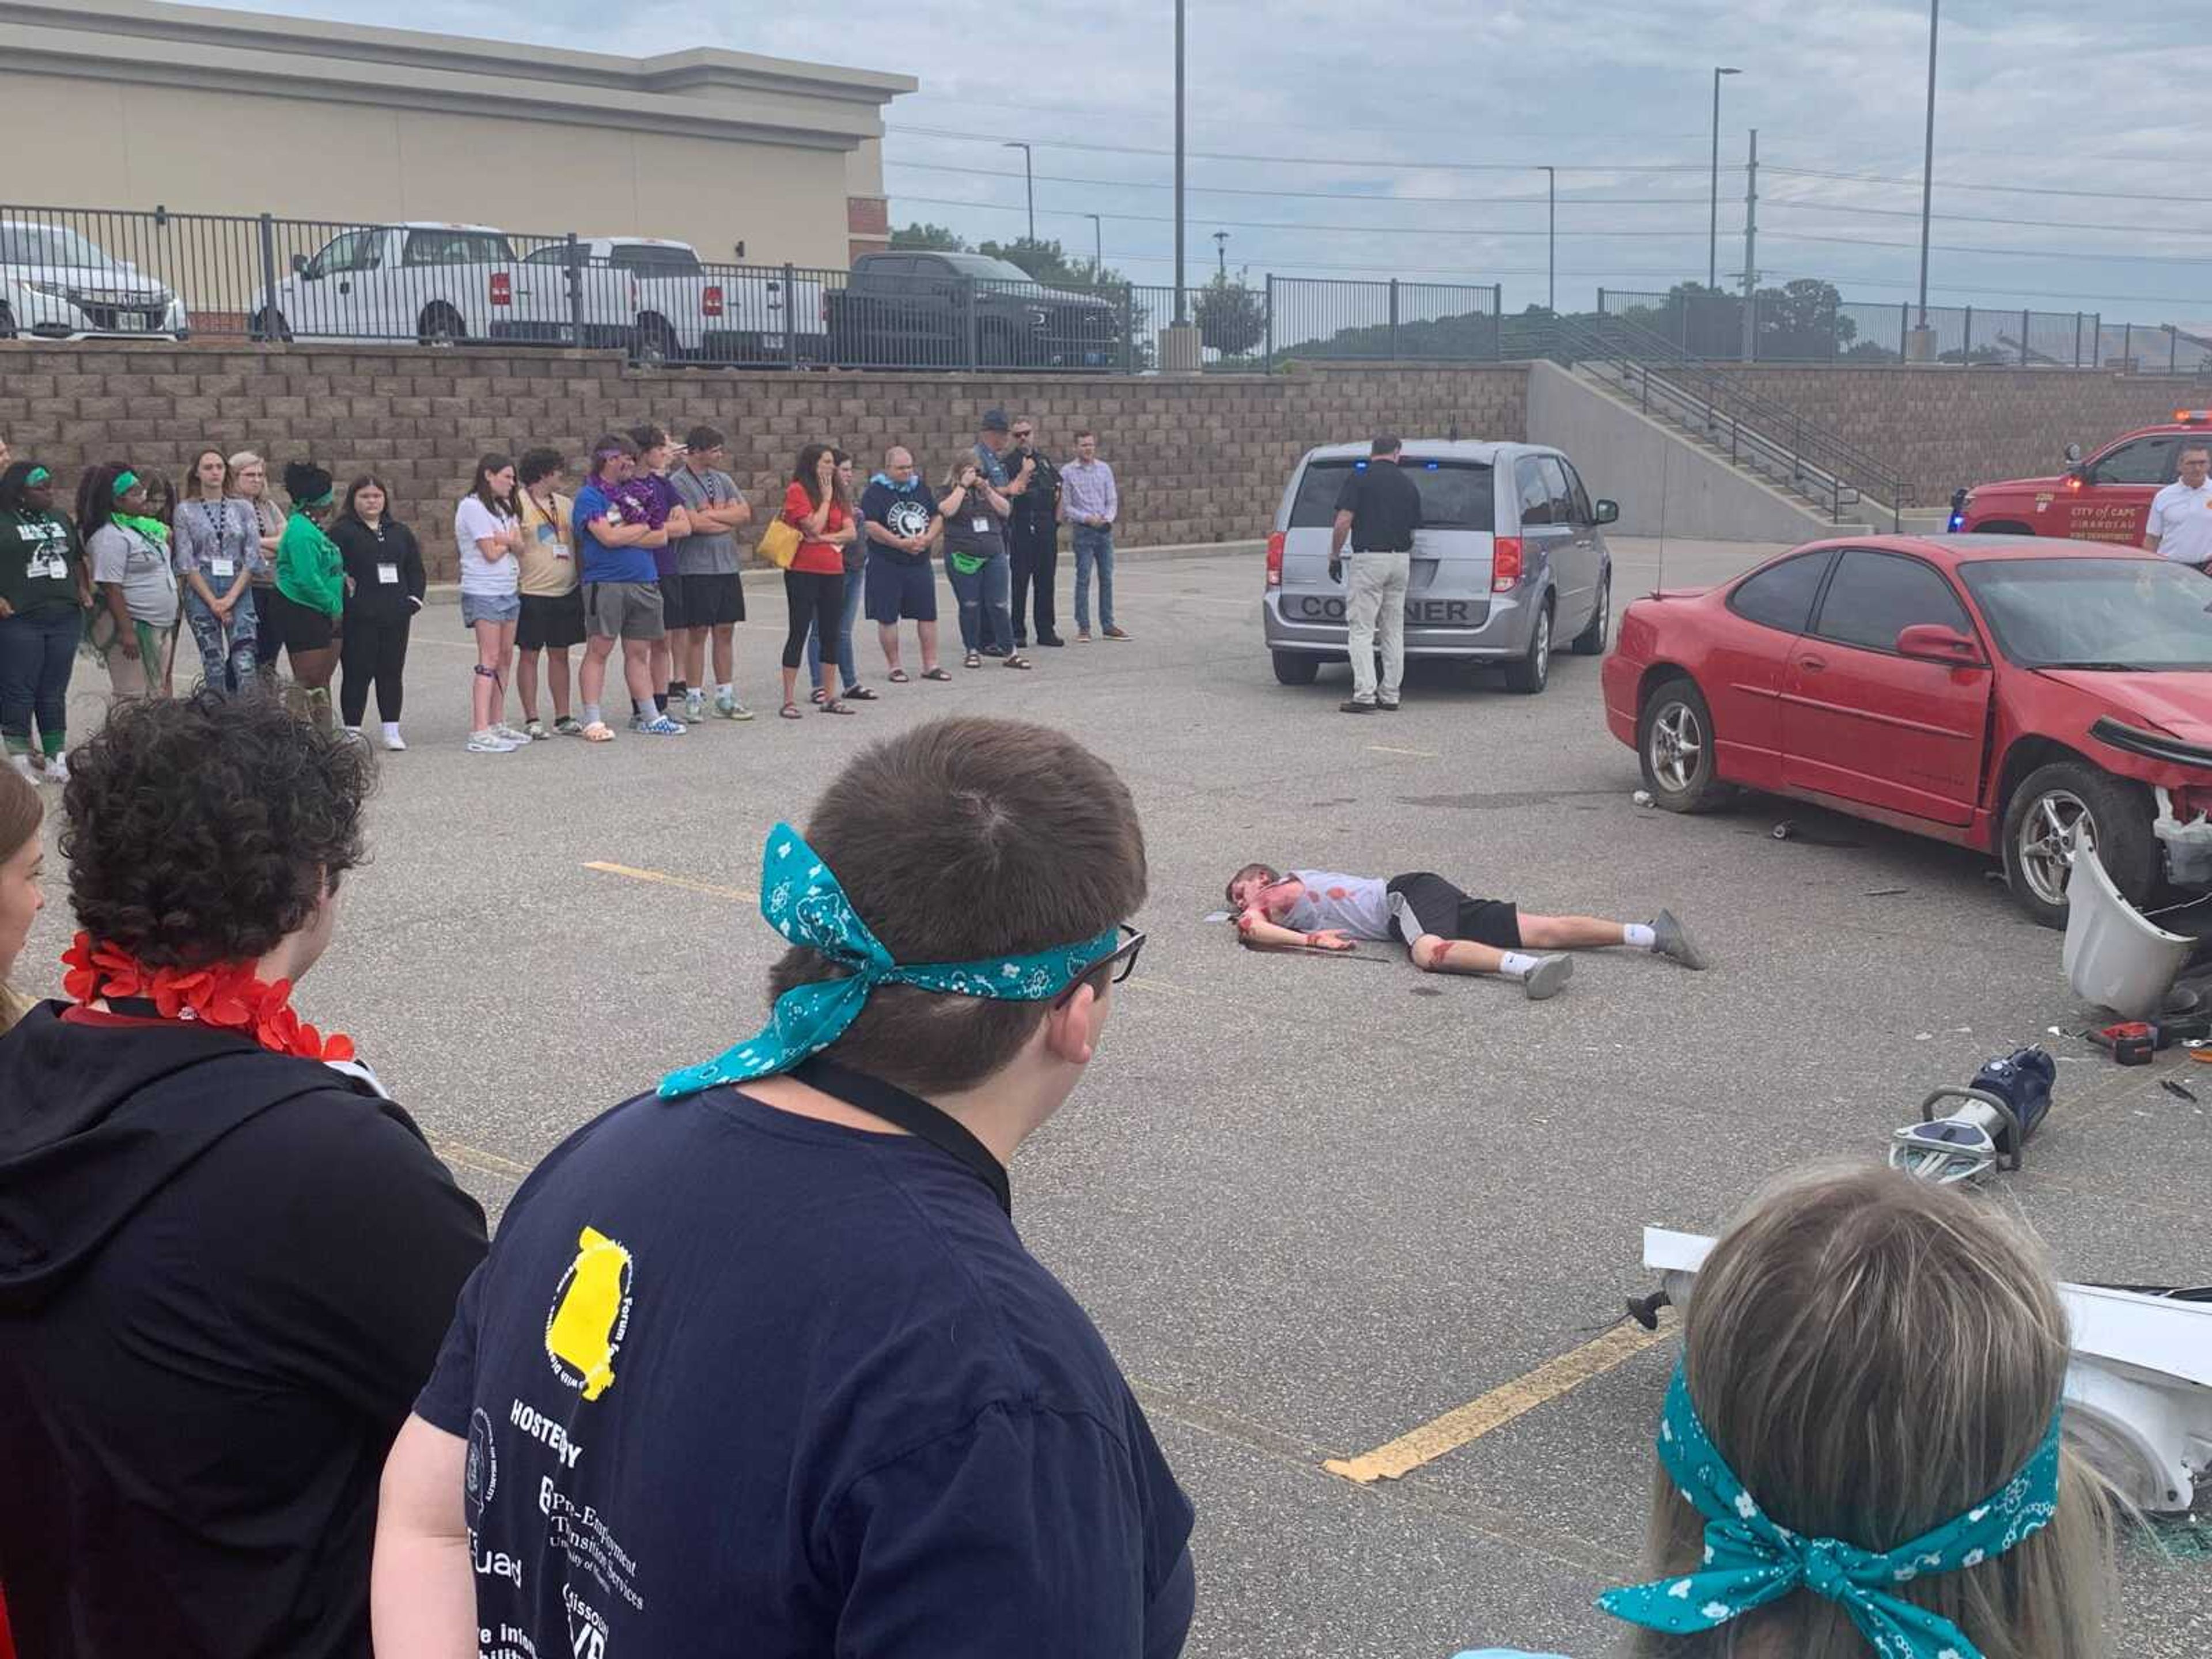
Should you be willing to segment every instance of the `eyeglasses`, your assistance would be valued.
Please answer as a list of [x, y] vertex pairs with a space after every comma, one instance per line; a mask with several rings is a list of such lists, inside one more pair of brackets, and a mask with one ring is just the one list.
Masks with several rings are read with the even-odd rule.
[[1123, 939], [1114, 951], [1091, 965], [1077, 981], [1054, 1000], [1055, 1006], [1065, 1003], [1082, 984], [1093, 979], [1101, 969], [1112, 969], [1109, 983], [1117, 985], [1127, 980], [1134, 970], [1146, 938], [1142, 932], [1126, 922], [1119, 925]]

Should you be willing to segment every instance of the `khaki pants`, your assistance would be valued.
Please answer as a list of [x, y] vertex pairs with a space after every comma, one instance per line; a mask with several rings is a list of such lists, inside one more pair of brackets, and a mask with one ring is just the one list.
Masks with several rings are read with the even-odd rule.
[[[1364, 703], [1399, 702], [1404, 661], [1404, 614], [1410, 567], [1409, 552], [1355, 552], [1349, 556], [1348, 648], [1354, 682], [1354, 700]], [[1382, 658], [1381, 684], [1378, 696], [1375, 664], [1378, 628]]]
[[136, 660], [125, 656], [118, 645], [110, 645], [106, 658], [113, 694], [119, 698], [170, 694], [170, 679], [178, 631], [175, 626], [162, 629], [133, 620], [133, 641], [140, 647], [140, 656]]

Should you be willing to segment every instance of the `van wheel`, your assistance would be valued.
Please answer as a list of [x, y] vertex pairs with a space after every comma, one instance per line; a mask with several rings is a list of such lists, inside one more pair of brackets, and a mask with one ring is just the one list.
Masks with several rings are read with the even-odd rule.
[[1321, 664], [1319, 657], [1310, 653], [1276, 651], [1271, 653], [1274, 675], [1279, 684], [1287, 686], [1308, 686], [1316, 683]]
[[433, 306], [424, 313], [418, 325], [418, 342], [425, 346], [450, 347], [461, 343], [466, 338], [466, 329], [462, 319], [448, 307], [441, 304]]
[[1507, 689], [1517, 693], [1532, 695], [1542, 692], [1547, 684], [1551, 661], [1553, 611], [1553, 599], [1547, 593], [1538, 616], [1527, 655], [1506, 665], [1504, 678]]
[[2082, 763], [2061, 761], [2036, 769], [2014, 791], [2004, 814], [2002, 850], [2008, 889], [2024, 915], [2045, 927], [2063, 928], [2067, 921], [2066, 884], [2071, 866], [2070, 836], [2077, 825], [2124, 897], [2140, 908], [2156, 898], [2160, 860], [2152, 823], [2155, 813], [2147, 788]]
[[1711, 811], [1724, 804], [1729, 791], [1717, 778], [1713, 725], [1708, 705], [1693, 681], [1686, 676], [1663, 681], [1645, 699], [1638, 720], [1638, 754], [1644, 783], [1656, 806], [1688, 815]]
[[1587, 627], [1572, 641], [1570, 648], [1576, 654], [1584, 656], [1603, 656], [1607, 645], [1609, 634], [1610, 572], [1601, 581], [1595, 609]]

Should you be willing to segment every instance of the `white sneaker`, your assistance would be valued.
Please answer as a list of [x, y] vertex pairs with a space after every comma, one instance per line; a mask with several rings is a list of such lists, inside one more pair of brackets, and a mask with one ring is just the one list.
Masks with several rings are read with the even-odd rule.
[[514, 752], [518, 745], [501, 736], [496, 728], [487, 728], [472, 733], [467, 742], [467, 752], [500, 754]]
[[705, 714], [704, 693], [696, 690], [688, 693], [685, 699], [684, 717], [686, 723], [695, 725], [702, 723]]
[[398, 752], [406, 750], [407, 745], [398, 726], [387, 724], [383, 729], [382, 737], [384, 746], [388, 751]]
[[719, 718], [738, 721], [749, 721], [754, 718], [753, 713], [735, 696], [725, 696], [718, 693], [715, 699], [714, 710]]
[[58, 752], [47, 757], [45, 773], [46, 781], [58, 785], [66, 785], [71, 775], [64, 755]]
[[526, 732], [518, 730], [506, 724], [502, 721], [493, 728], [496, 734], [512, 748], [526, 747], [532, 740]]

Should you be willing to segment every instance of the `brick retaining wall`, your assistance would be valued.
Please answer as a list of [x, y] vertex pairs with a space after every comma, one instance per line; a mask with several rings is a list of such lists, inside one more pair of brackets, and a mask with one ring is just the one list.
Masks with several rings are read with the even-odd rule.
[[890, 442], [907, 443], [933, 481], [975, 436], [981, 412], [994, 405], [1033, 416], [1054, 455], [1072, 453], [1074, 431], [1092, 425], [1122, 484], [1125, 544], [1201, 543], [1264, 535], [1294, 459], [1312, 443], [1367, 437], [1377, 429], [1515, 440], [1524, 434], [1525, 374], [1520, 368], [1333, 367], [1272, 377], [981, 376], [884, 374], [630, 370], [615, 354], [518, 354], [484, 349], [170, 345], [0, 343], [0, 430], [17, 456], [45, 460], [70, 491], [82, 466], [108, 459], [179, 475], [198, 447], [260, 449], [278, 480], [285, 459], [314, 458], [343, 481], [366, 469], [388, 477], [400, 516], [418, 527], [434, 580], [452, 577], [451, 513], [479, 453], [550, 443], [576, 458], [599, 433], [650, 419], [678, 433], [703, 420], [730, 434], [732, 471], [753, 494], [780, 490], [799, 447], [815, 438], [837, 442], [858, 455], [865, 477]]
[[2101, 370], [1758, 366], [1725, 370], [1751, 393], [1819, 422], [1908, 483], [1908, 506], [1943, 507], [1955, 487], [1991, 479], [2058, 472], [2065, 444], [2078, 441], [2087, 453], [2129, 428], [2166, 421], [2178, 408], [2212, 405], [2212, 390], [2185, 379], [2130, 377]]

